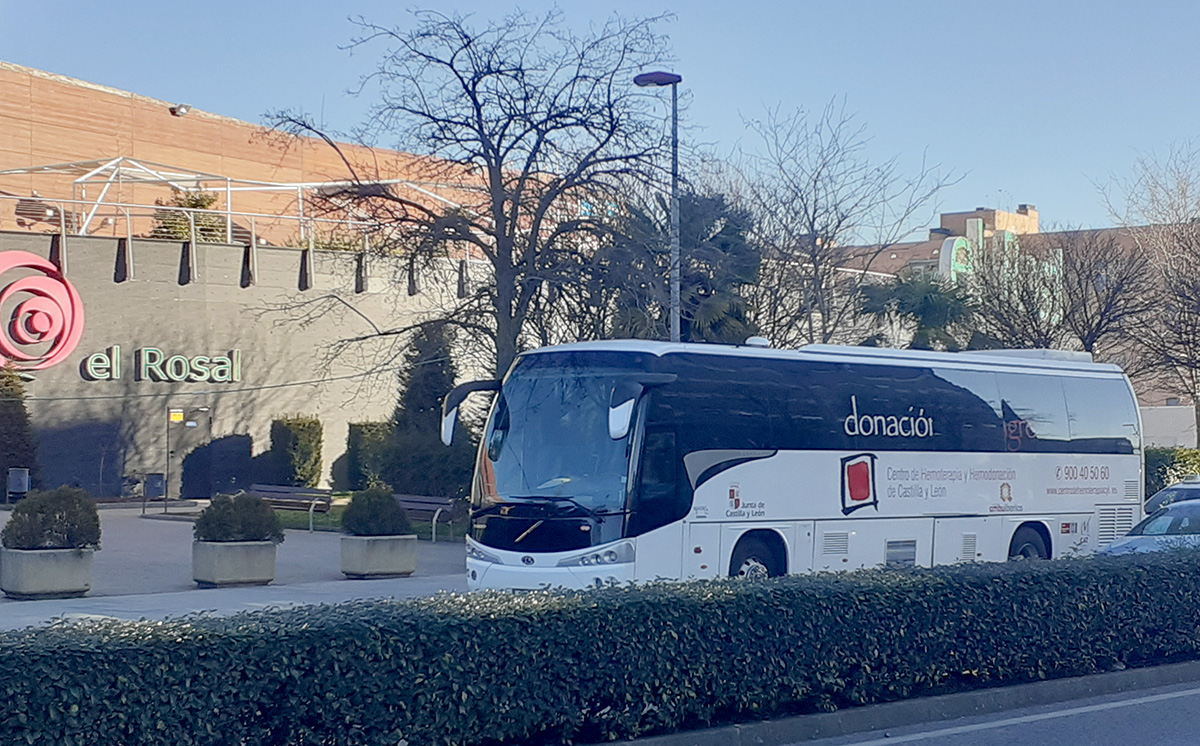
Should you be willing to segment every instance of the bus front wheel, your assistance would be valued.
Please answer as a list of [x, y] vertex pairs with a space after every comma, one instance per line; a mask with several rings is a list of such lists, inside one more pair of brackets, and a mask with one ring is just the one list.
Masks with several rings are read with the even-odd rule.
[[780, 576], [783, 572], [776, 554], [768, 544], [760, 539], [748, 536], [738, 543], [732, 556], [730, 566], [730, 576], [756, 580]]
[[1023, 526], [1014, 533], [1009, 552], [1009, 560], [1042, 559], [1048, 559], [1049, 553], [1044, 540], [1040, 533], [1032, 527]]

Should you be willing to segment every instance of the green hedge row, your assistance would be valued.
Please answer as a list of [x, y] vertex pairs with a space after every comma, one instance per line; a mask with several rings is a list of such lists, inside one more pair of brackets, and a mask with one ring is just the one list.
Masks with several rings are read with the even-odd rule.
[[1200, 551], [1159, 555], [795, 577], [762, 582], [717, 581], [569, 593], [447, 595], [413, 602], [371, 602], [159, 623], [87, 623], [0, 634], [0, 743], [269, 746], [520, 743], [619, 738], [748, 718], [817, 711], [932, 693], [1096, 672], [1200, 657]]
[[314, 416], [294, 415], [276, 418], [272, 421], [270, 431], [270, 462], [267, 466], [267, 471], [270, 475], [269, 483], [274, 484], [315, 487], [320, 483], [323, 430], [320, 420]]
[[1163, 488], [1193, 474], [1200, 474], [1200, 450], [1174, 447], [1156, 448], [1145, 448], [1145, 495], [1147, 499]]

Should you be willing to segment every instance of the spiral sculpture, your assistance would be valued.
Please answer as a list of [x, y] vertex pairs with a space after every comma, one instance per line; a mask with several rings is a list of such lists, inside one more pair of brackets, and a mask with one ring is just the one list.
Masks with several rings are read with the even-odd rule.
[[[45, 369], [63, 361], [76, 347], [83, 333], [84, 317], [83, 307], [78, 293], [55, 264], [35, 254], [19, 251], [0, 252], [0, 278], [14, 270], [31, 270], [42, 273], [14, 280], [0, 292], [0, 307], [6, 307], [9, 301], [20, 295], [6, 332], [0, 334], [0, 355], [19, 368], [30, 370]], [[37, 345], [40, 350], [35, 353], [27, 352], [23, 347]]]

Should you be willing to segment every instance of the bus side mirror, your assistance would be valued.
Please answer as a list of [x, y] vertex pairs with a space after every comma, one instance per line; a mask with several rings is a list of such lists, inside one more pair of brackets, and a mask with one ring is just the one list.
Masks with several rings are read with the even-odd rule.
[[441, 439], [445, 446], [449, 446], [452, 444], [454, 431], [457, 419], [458, 411], [456, 407], [448, 412], [443, 412], [441, 423]]
[[462, 384], [454, 388], [444, 399], [442, 404], [441, 441], [448, 446], [452, 444], [454, 431], [457, 418], [459, 405], [472, 393], [479, 391], [498, 391], [501, 387], [501, 380], [487, 380], [485, 381], [475, 381]]
[[610, 399], [608, 425], [610, 438], [617, 440], [626, 437], [631, 426], [634, 406], [638, 398], [647, 387], [659, 386], [674, 382], [679, 377], [675, 374], [644, 373], [635, 378], [620, 379], [615, 385]]
[[624, 438], [628, 433], [631, 425], [634, 406], [643, 389], [641, 382], [630, 380], [622, 380], [615, 385], [610, 399], [608, 414], [608, 427], [610, 438], [616, 440]]

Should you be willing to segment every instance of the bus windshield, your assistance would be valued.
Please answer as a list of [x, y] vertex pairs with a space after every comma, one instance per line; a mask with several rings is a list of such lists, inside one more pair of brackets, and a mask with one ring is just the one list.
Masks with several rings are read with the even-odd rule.
[[[619, 440], [609, 437], [608, 414], [613, 389], [618, 381], [638, 372], [636, 365], [619, 365], [628, 356], [608, 353], [534, 354], [520, 359], [507, 378], [493, 408], [481, 445], [472, 506], [477, 517], [477, 528], [502, 517], [544, 520], [557, 518], [584, 519], [590, 526], [582, 531], [575, 525], [571, 543], [586, 546], [619, 529], [625, 508], [631, 432]], [[554, 531], [540, 530], [541, 536], [522, 538], [520, 548], [532, 550], [544, 544]], [[607, 517], [610, 530], [592, 531], [593, 525]], [[492, 510], [504, 505], [515, 506], [506, 511]]]

